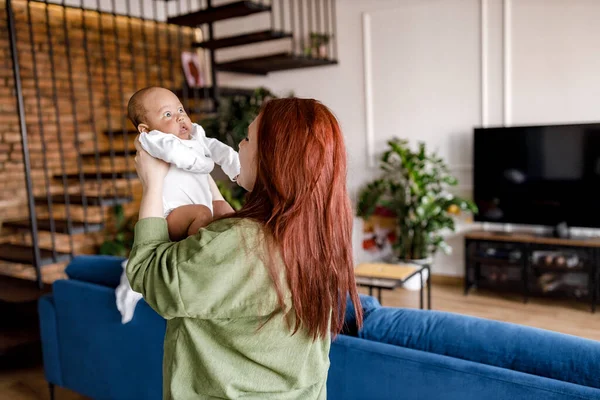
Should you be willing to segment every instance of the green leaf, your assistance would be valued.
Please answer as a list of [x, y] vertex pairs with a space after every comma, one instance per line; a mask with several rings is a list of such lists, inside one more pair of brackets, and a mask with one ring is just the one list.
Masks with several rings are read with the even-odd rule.
[[438, 245], [441, 250], [446, 254], [450, 254], [452, 253], [452, 249], [446, 242], [442, 241], [438, 244]]
[[443, 180], [444, 182], [451, 186], [455, 186], [458, 184], [458, 180], [455, 178], [451, 176], [447, 176], [443, 178]]

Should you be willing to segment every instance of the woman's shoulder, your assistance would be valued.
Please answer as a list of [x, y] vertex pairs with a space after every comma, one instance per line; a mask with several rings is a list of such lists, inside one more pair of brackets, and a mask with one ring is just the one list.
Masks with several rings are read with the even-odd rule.
[[201, 228], [199, 233], [213, 237], [230, 238], [234, 240], [244, 238], [243, 240], [264, 238], [264, 233], [263, 226], [257, 221], [245, 218], [226, 218], [213, 222], [204, 228]]
[[245, 218], [226, 218], [210, 223], [205, 229], [215, 232], [224, 232], [232, 230], [237, 231], [262, 231], [262, 225], [257, 221], [251, 219]]

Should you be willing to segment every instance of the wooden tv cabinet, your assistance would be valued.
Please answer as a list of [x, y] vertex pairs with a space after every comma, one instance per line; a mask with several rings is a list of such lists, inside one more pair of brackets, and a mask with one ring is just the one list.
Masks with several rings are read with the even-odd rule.
[[569, 239], [543, 236], [526, 233], [513, 233], [486, 231], [470, 231], [465, 236], [465, 267], [464, 288], [466, 296], [472, 287], [522, 294], [525, 303], [530, 296], [574, 298], [578, 300], [589, 302], [592, 312], [595, 312], [599, 291], [600, 238], [573, 238]]

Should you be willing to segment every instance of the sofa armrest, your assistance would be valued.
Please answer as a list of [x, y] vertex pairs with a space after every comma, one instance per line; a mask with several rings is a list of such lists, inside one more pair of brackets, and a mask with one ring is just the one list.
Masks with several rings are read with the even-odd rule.
[[57, 318], [53, 295], [45, 295], [39, 299], [38, 307], [43, 360], [45, 377], [48, 382], [61, 386], [63, 385], [59, 353], [59, 348], [57, 326]]
[[82, 255], [72, 259], [66, 269], [66, 273], [70, 279], [97, 284], [104, 286], [115, 288], [119, 285], [121, 276], [123, 269], [121, 265], [125, 258], [113, 256], [95, 255]]
[[[358, 329], [356, 321], [356, 314], [354, 309], [354, 305], [351, 300], [349, 294], [346, 299], [346, 309], [343, 328], [342, 332], [343, 334], [356, 337], [358, 334]], [[371, 312], [382, 307], [376, 298], [368, 295], [359, 294], [360, 305], [363, 312], [363, 321], [367, 318]]]

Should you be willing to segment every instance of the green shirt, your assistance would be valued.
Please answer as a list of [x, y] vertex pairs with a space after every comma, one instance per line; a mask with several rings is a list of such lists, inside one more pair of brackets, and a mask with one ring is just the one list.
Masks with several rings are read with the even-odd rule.
[[141, 293], [148, 304], [159, 314], [167, 319], [163, 364], [163, 398], [168, 399], [202, 399], [221, 398], [266, 399], [325, 399], [327, 374], [329, 365], [330, 336], [313, 341], [302, 328], [293, 336], [284, 318], [287, 312], [293, 312], [289, 287], [283, 284], [285, 307], [283, 311], [279, 305], [275, 287], [264, 262], [268, 258], [261, 226], [249, 220], [234, 219], [218, 221], [180, 242], [170, 242], [166, 220], [162, 218], [145, 218], [136, 223], [134, 244], [127, 266], [127, 274], [133, 290]]

